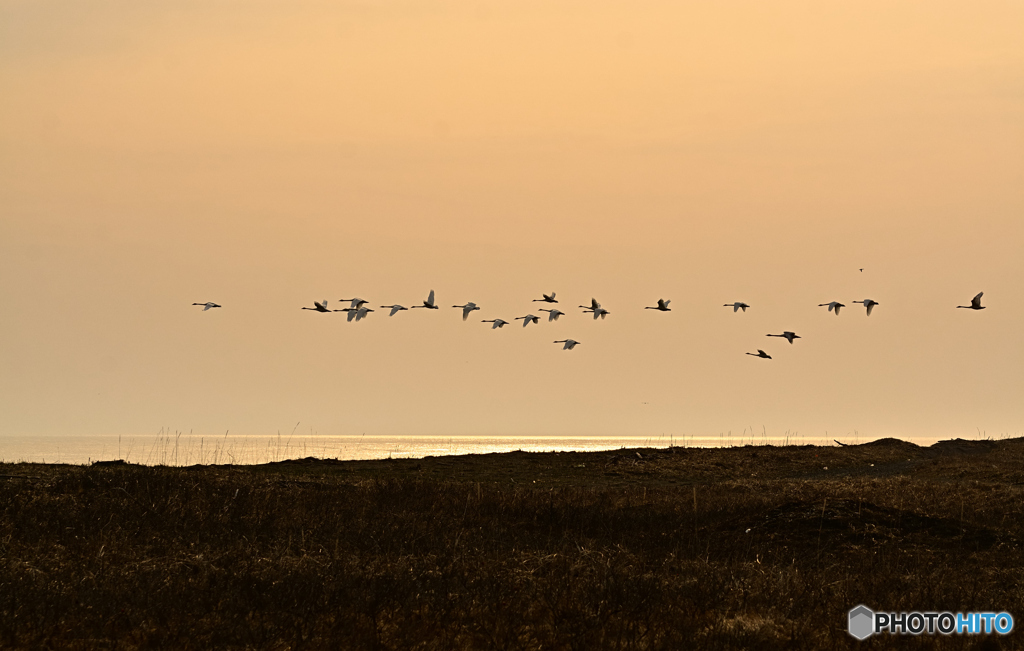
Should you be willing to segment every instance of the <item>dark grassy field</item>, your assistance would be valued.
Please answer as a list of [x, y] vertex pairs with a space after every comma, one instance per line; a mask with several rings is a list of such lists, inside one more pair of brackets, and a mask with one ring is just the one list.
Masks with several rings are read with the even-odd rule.
[[520, 453], [363, 462], [305, 460], [260, 466], [179, 468], [102, 465], [87, 467], [23, 464], [0, 464], [0, 648], [349, 649], [645, 649], [1020, 648], [1017, 631], [1008, 636], [881, 636], [859, 643], [846, 633], [846, 611], [861, 602], [877, 610], [1005, 611], [1024, 618], [1024, 439], [976, 442], [952, 441], [925, 448], [893, 440], [848, 447], [760, 447], [534, 454]]

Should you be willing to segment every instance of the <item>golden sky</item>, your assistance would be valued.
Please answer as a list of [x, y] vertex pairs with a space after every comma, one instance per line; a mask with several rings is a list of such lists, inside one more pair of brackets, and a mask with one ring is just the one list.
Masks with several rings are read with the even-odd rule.
[[[319, 434], [705, 436], [749, 430], [844, 438], [1024, 435], [1024, 5], [1014, 2], [489, 2], [93, 2], [0, 0], [0, 435], [151, 434], [162, 427], [201, 434], [268, 434], [302, 423]], [[436, 289], [441, 311], [375, 312], [359, 324], [298, 308], [358, 295], [377, 305], [416, 303]], [[538, 313], [531, 300], [554, 290], [566, 315], [557, 323], [492, 331], [478, 320]], [[612, 314], [596, 323], [577, 308], [595, 296]], [[468, 301], [484, 308], [466, 323], [450, 306]], [[986, 311], [957, 310], [982, 290]], [[642, 310], [660, 297], [671, 299], [672, 313]], [[837, 318], [817, 305], [834, 299], [848, 306]], [[794, 345], [764, 335], [785, 330], [802, 335]], [[570, 353], [551, 343], [568, 336], [583, 343]], [[870, 318], [852, 300], [880, 301]], [[205, 313], [190, 304], [209, 300], [225, 306]], [[722, 306], [735, 300], [753, 306], [744, 314]], [[762, 347], [773, 360], [745, 356]]]

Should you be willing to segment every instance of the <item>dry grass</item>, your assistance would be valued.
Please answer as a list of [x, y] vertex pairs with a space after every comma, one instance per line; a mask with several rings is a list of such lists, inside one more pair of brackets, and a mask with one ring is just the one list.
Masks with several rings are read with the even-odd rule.
[[[752, 447], [724, 450], [644, 450], [578, 454], [516, 454], [372, 462], [301, 461], [256, 467], [0, 466], [0, 648], [512, 649], [859, 648], [845, 631], [847, 610], [860, 603], [885, 610], [995, 610], [1023, 616], [1021, 541], [1024, 537], [1024, 440], [918, 447], [894, 441], [843, 448]], [[977, 638], [925, 636], [871, 639], [872, 646], [974, 648]], [[1018, 647], [1014, 633], [997, 641], [1001, 648]]]

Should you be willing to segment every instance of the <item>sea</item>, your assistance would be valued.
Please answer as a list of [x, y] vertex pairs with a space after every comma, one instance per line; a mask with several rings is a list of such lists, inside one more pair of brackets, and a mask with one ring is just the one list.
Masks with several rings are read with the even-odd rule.
[[[237, 435], [206, 436], [162, 431], [154, 435], [128, 436], [121, 435], [41, 436], [0, 435], [0, 463], [42, 463], [83, 464], [121, 459], [129, 463], [170, 466], [259, 464], [312, 457], [323, 459], [358, 460], [497, 453], [515, 451], [540, 452], [565, 451], [595, 451], [636, 448], [703, 447], [726, 447], [752, 445], [836, 445], [829, 436], [809, 437], [787, 434], [781, 437], [768, 437], [760, 433], [738, 435], [726, 434], [704, 437], [659, 436], [655, 437], [535, 436], [376, 436], [363, 435], [343, 436], [292, 435], [256, 436]], [[868, 442], [857, 437], [843, 437], [843, 443], [854, 444]]]

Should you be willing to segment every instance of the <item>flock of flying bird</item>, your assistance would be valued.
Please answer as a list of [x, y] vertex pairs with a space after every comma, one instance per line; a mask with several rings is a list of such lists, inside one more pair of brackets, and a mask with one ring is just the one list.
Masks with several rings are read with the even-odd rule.
[[[366, 307], [368, 301], [360, 298], [338, 300], [351, 303], [349, 307], [338, 310], [328, 309], [326, 299], [321, 302], [314, 301], [314, 307], [302, 307], [301, 309], [324, 313], [337, 312], [346, 312], [348, 322], [361, 320], [376, 310]], [[580, 305], [584, 313], [593, 314], [593, 319], [604, 318], [611, 313], [592, 298], [590, 305]], [[451, 307], [461, 309], [464, 322], [473, 311], [482, 309], [473, 302], [468, 302], [463, 305], [455, 305]], [[439, 309], [435, 302], [435, 291], [431, 290], [427, 299], [411, 308]], [[960, 308], [976, 310], [986, 309], [980, 304], [984, 292], [979, 292], [971, 301], [970, 305], [956, 306]], [[672, 311], [669, 307], [670, 300], [658, 299], [656, 306], [647, 306], [643, 309], [651, 309], [663, 312]], [[838, 316], [840, 309], [847, 306], [837, 301], [818, 304]], [[556, 309], [539, 308], [539, 311], [548, 312], [548, 322], [556, 321], [566, 313]], [[513, 319], [523, 321], [523, 327], [539, 323], [541, 317], [531, 314]], [[769, 334], [765, 336], [785, 338], [791, 345], [800, 336], [791, 331], [785, 331], [781, 334]], [[866, 309], [866, 315], [870, 316], [874, 307], [880, 303], [871, 299], [852, 302], [861, 303]], [[482, 323], [492, 323], [491, 329], [498, 329], [510, 323], [502, 319], [482, 319]], [[381, 306], [381, 309], [390, 309], [389, 316], [395, 316], [398, 312], [410, 309], [398, 304]], [[566, 339], [552, 342], [564, 344], [562, 350], [571, 350], [581, 342], [573, 339]], [[532, 301], [553, 304], [558, 303], [555, 292]], [[751, 306], [743, 302], [734, 302], [723, 306], [733, 308], [734, 313], [740, 310], [744, 311]], [[773, 359], [764, 350], [758, 349], [756, 353], [744, 353], [763, 359]], [[203, 307], [203, 311], [223, 306], [212, 302], [192, 304]]]

